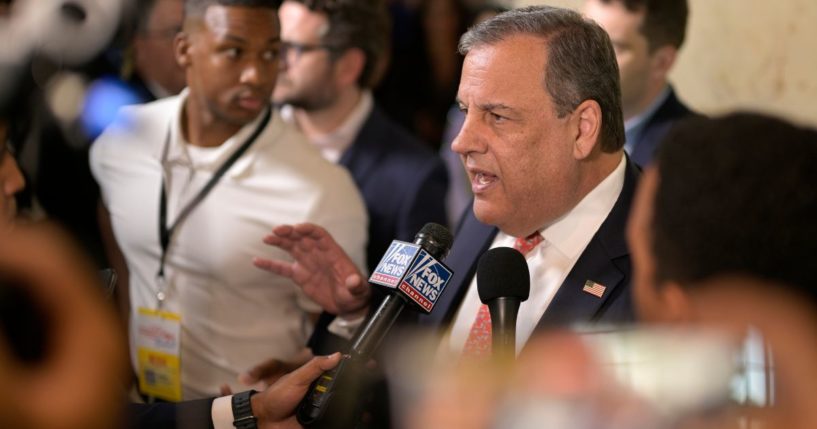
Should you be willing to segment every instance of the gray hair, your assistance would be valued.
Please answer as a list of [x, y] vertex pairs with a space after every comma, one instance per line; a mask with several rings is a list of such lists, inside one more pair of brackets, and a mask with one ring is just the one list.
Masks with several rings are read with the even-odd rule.
[[601, 27], [572, 10], [545, 6], [531, 6], [505, 12], [472, 28], [461, 37], [458, 51], [464, 56], [473, 48], [485, 45], [493, 45], [514, 35], [525, 34], [545, 39], [548, 58], [543, 78], [543, 85], [552, 99], [559, 117], [564, 117], [585, 100], [594, 100], [600, 105], [602, 114], [601, 147], [604, 152], [613, 152], [622, 148], [624, 143], [624, 130], [618, 67], [614, 51], [608, 35]]

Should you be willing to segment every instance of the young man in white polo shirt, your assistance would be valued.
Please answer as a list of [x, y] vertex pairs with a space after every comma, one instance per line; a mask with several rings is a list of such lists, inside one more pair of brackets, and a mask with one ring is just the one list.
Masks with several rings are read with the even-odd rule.
[[302, 350], [312, 327], [311, 315], [321, 309], [287, 279], [252, 268], [252, 258], [276, 253], [261, 240], [275, 225], [308, 221], [324, 225], [363, 268], [367, 221], [364, 206], [352, 180], [343, 169], [328, 162], [270, 108], [270, 95], [275, 85], [280, 45], [278, 18], [274, 2], [259, 0], [186, 0], [184, 28], [175, 41], [177, 61], [185, 70], [188, 87], [181, 95], [124, 110], [118, 123], [110, 127], [94, 144], [91, 153], [92, 170], [99, 183], [117, 247], [126, 262], [128, 289], [122, 290], [129, 301], [131, 358], [143, 394], [170, 400], [191, 399], [215, 395], [225, 383], [238, 391], [237, 374], [270, 356], [290, 361]]

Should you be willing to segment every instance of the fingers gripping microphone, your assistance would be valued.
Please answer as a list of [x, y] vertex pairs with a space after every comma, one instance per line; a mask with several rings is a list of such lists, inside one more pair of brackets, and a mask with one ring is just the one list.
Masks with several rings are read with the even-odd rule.
[[480, 300], [488, 306], [490, 312], [492, 336], [492, 353], [495, 359], [512, 359], [515, 355], [515, 339], [517, 315], [521, 302], [528, 300], [530, 289], [530, 277], [528, 267], [524, 256], [514, 248], [500, 247], [488, 250], [479, 260], [477, 268], [477, 283]]
[[434, 223], [427, 223], [416, 236], [413, 243], [394, 240], [370, 277], [369, 282], [391, 289], [376, 311], [371, 315], [354, 339], [350, 351], [335, 369], [326, 372], [314, 382], [299, 406], [295, 416], [304, 427], [335, 428], [350, 427], [359, 382], [360, 368], [368, 362], [402, 311], [407, 305], [419, 311], [430, 312], [453, 274], [451, 270], [440, 261], [447, 255], [454, 238], [445, 227]]

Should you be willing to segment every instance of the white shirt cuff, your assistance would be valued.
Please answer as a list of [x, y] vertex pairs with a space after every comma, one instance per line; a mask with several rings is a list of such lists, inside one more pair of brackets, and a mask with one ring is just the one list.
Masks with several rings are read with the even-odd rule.
[[232, 408], [232, 395], [215, 398], [212, 404], [211, 411], [211, 415], [214, 427], [214, 429], [234, 429], [233, 423], [234, 419]]
[[358, 329], [366, 318], [366, 314], [351, 320], [347, 320], [340, 317], [335, 317], [333, 321], [328, 325], [327, 330], [332, 333], [350, 341]]

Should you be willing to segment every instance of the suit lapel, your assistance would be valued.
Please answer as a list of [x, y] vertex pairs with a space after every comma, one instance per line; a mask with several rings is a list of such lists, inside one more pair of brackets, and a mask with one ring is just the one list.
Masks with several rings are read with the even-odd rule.
[[381, 113], [375, 106], [352, 144], [344, 153], [340, 159], [339, 163], [348, 169], [352, 175], [359, 188], [371, 176], [369, 173], [388, 148], [387, 142], [384, 141], [380, 118]]
[[454, 245], [449, 255], [444, 261], [454, 272], [451, 282], [446, 288], [434, 307], [432, 313], [420, 317], [421, 323], [433, 326], [446, 326], [453, 318], [475, 274], [478, 259], [490, 246], [498, 232], [497, 228], [481, 223], [475, 217], [472, 210], [463, 219], [454, 241]]
[[[613, 208], [576, 263], [557, 292], [537, 326], [536, 330], [557, 326], [562, 326], [580, 321], [592, 322], [601, 317], [606, 307], [623, 293], [629, 294], [630, 270], [629, 251], [626, 244], [624, 231], [637, 179], [638, 169], [628, 158], [624, 184], [620, 195]], [[606, 288], [600, 298], [583, 290], [587, 281], [602, 285]]]

